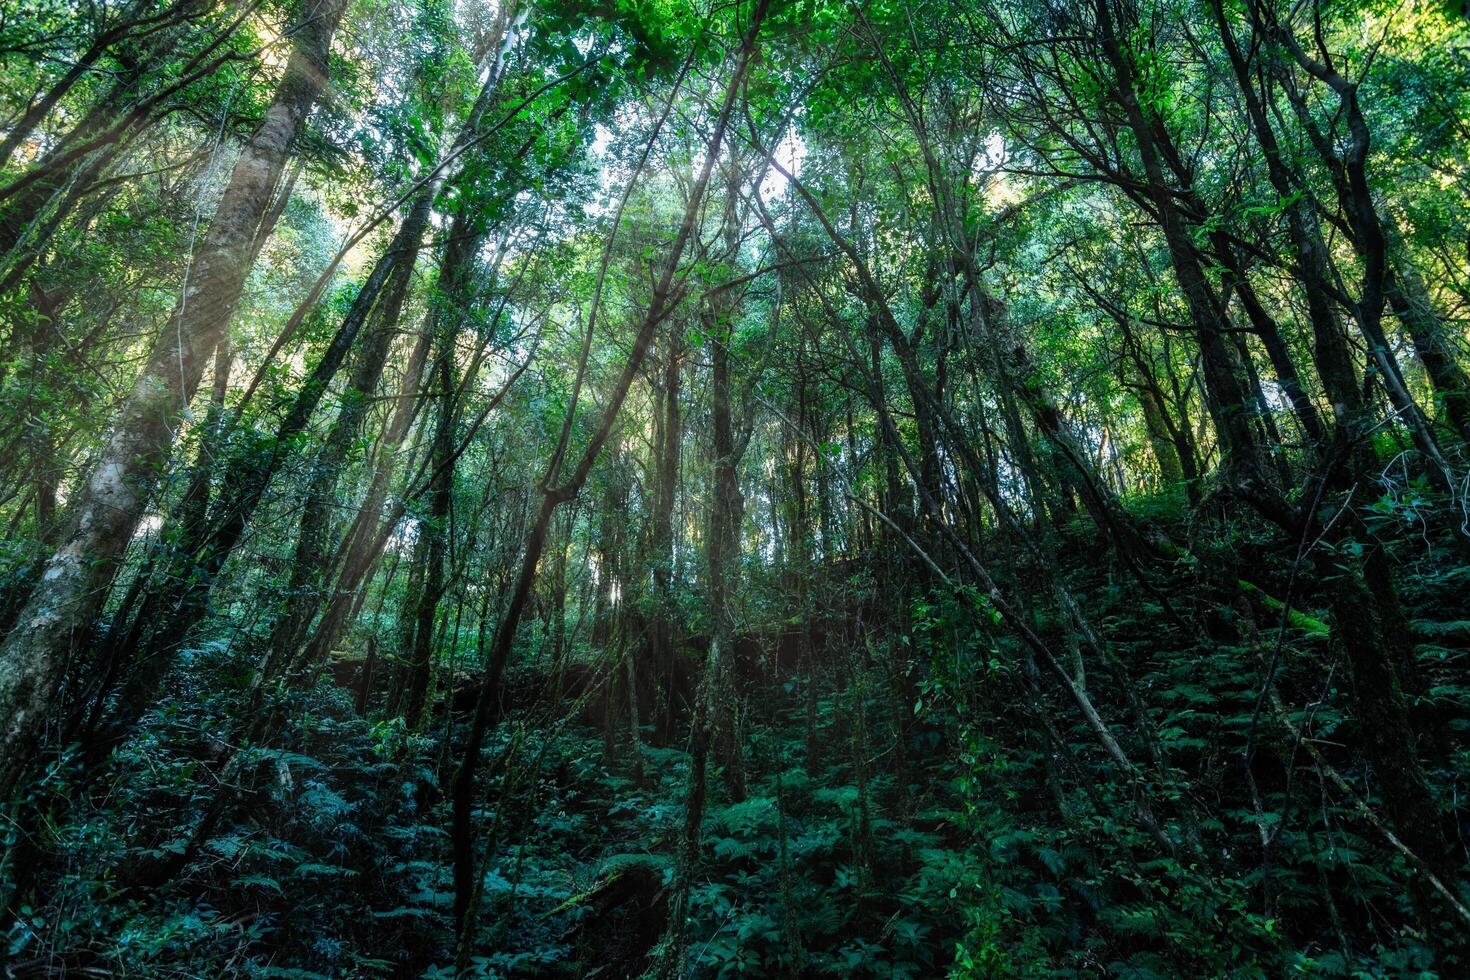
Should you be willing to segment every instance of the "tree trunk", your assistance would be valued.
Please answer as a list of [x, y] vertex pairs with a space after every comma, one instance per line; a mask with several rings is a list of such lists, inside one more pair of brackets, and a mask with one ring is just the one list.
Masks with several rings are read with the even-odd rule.
[[267, 113], [241, 154], [210, 227], [191, 262], [184, 290], [169, 326], [162, 332], [120, 413], [93, 472], [76, 505], [72, 531], [47, 564], [41, 582], [0, 651], [0, 795], [7, 797], [20, 777], [54, 703], [62, 675], [75, 653], [83, 646], [122, 555], [134, 533], [209, 358], [227, 329], [249, 271], [250, 249], [291, 146], [327, 80], [328, 51], [346, 0], [325, 0], [295, 34], [293, 51]]
[[288, 658], [298, 649], [321, 598], [319, 594], [329, 563], [330, 520], [341, 475], [369, 412], [370, 399], [379, 386], [409, 287], [437, 191], [437, 183], [421, 193], [381, 262], [393, 257], [394, 267], [375, 315], [374, 325], [358, 356], [335, 421], [310, 470], [283, 611], [274, 628], [268, 650], [267, 674], [281, 657]]

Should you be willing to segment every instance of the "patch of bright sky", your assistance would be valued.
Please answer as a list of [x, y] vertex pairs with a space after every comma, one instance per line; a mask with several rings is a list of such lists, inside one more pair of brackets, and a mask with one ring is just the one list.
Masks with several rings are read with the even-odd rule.
[[[776, 162], [789, 173], [799, 178], [801, 165], [807, 153], [807, 147], [800, 134], [792, 130], [787, 133], [774, 149], [773, 156]], [[769, 167], [759, 189], [762, 201], [767, 202], [785, 195], [789, 188], [789, 182], [785, 176], [774, 167]]]
[[991, 208], [999, 210], [1019, 202], [1022, 196], [1007, 174], [999, 172], [1009, 161], [1009, 153], [1003, 135], [993, 131], [985, 140], [983, 151], [976, 159], [975, 170], [985, 188], [986, 200]]

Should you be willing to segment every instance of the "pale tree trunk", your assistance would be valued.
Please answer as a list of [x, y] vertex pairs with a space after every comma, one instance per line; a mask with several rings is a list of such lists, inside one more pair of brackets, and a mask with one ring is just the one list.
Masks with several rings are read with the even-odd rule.
[[207, 363], [228, 326], [250, 269], [253, 242], [293, 142], [325, 85], [330, 44], [346, 0], [324, 0], [310, 7], [295, 36], [295, 47], [269, 109], [241, 154], [214, 217], [188, 268], [182, 295], [115, 422], [95, 468], [78, 501], [70, 534], [45, 566], [40, 583], [0, 650], [0, 796], [8, 796], [19, 778], [56, 699], [61, 678], [76, 648], [83, 643], [103, 602], [119, 560], [133, 536]]

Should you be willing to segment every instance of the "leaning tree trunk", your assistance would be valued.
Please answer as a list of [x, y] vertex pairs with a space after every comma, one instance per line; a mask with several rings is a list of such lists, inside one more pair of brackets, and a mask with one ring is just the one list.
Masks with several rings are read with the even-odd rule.
[[0, 796], [8, 796], [18, 781], [56, 699], [64, 671], [95, 620], [120, 559], [133, 536], [209, 358], [229, 325], [250, 268], [251, 246], [293, 142], [326, 82], [330, 44], [346, 0], [324, 0], [296, 31], [294, 49], [266, 115], [243, 150], [211, 224], [186, 273], [185, 285], [170, 323], [157, 340], [114, 425], [93, 472], [78, 501], [72, 531], [50, 560], [16, 627], [0, 647]]
[[341, 473], [353, 452], [383, 374], [429, 220], [433, 201], [438, 186], [436, 182], [420, 194], [388, 250], [397, 254], [396, 264], [374, 316], [376, 321], [359, 353], [335, 421], [310, 470], [283, 611], [272, 630], [266, 673], [283, 657], [288, 659], [303, 641], [327, 571], [330, 522]]
[[[220, 494], [205, 517], [179, 527], [180, 544], [170, 552], [162, 581], [149, 595], [130, 632], [131, 643], [112, 652], [121, 664], [137, 658], [141, 665], [129, 678], [120, 701], [113, 736], [120, 735], [152, 701], [176, 650], [205, 612], [214, 581], [240, 540], [295, 440], [306, 428], [337, 373], [365, 327], [395, 265], [409, 257], [391, 251], [379, 261], [330, 342], [269, 440], [261, 445], [248, 433], [224, 462]], [[389, 248], [403, 244], [396, 240]]]
[[[366, 384], [381, 372], [388, 333], [402, 310], [435, 196], [444, 179], [442, 173], [425, 184], [414, 207], [359, 292], [337, 332], [266, 446], [246, 445], [227, 463], [221, 496], [208, 521], [197, 525], [197, 534], [185, 535], [177, 568], [160, 591], [162, 605], [169, 610], [159, 627], [150, 627], [145, 668], [132, 677], [122, 699], [121, 721], [125, 724], [151, 701], [174, 651], [205, 612], [213, 581], [234, 549], [297, 435], [303, 432], [343, 363], [376, 312], [379, 336], [362, 354]], [[466, 213], [456, 218], [445, 259], [455, 284], [465, 277], [480, 238], [472, 230], [479, 216]], [[455, 149], [466, 146], [496, 90], [499, 73], [498, 63], [481, 92]]]

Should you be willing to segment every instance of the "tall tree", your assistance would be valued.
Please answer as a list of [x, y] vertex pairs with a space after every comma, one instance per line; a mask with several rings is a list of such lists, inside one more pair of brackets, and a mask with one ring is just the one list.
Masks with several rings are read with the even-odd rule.
[[345, 0], [325, 0], [307, 7], [293, 34], [292, 51], [266, 114], [242, 151], [211, 222], [191, 260], [174, 314], [159, 335], [78, 501], [74, 504], [71, 530], [48, 562], [38, 586], [0, 650], [0, 791], [7, 797], [19, 780], [55, 700], [63, 669], [91, 628], [117, 566], [117, 560], [131, 540], [174, 439], [178, 424], [187, 414], [205, 367], [228, 328], [253, 259], [252, 246], [294, 142], [328, 81], [330, 45], [346, 5]]

